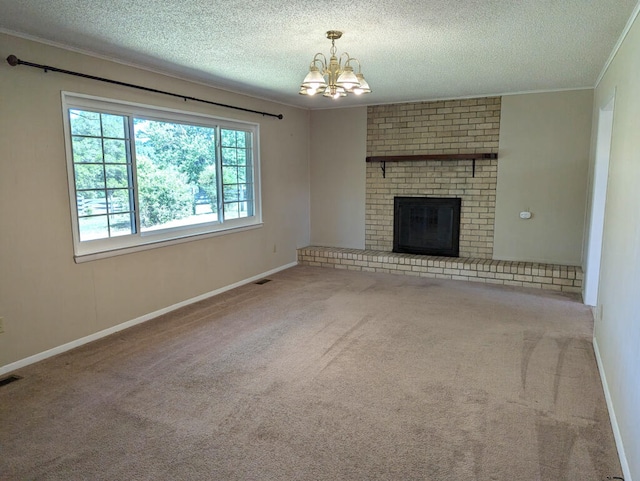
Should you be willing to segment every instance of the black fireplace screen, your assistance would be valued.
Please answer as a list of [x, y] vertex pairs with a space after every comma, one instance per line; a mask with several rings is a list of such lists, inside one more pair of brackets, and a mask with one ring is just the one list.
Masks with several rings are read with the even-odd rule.
[[458, 257], [459, 253], [459, 239], [461, 198], [403, 197], [394, 197], [394, 233], [393, 252]]

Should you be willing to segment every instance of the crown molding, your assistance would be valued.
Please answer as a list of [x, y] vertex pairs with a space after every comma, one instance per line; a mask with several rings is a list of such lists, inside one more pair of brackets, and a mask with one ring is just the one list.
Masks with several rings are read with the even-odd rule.
[[626, 37], [634, 23], [636, 19], [640, 13], [640, 0], [636, 5], [633, 11], [611, 53], [609, 57], [605, 63], [601, 72], [596, 81], [594, 88], [597, 88], [602, 80], [607, 71], [614, 59], [617, 53]]

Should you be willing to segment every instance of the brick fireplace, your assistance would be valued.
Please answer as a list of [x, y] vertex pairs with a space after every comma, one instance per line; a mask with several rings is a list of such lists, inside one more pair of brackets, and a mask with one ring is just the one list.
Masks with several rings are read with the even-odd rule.
[[[393, 219], [394, 197], [403, 196], [458, 197], [462, 200], [460, 223], [460, 257], [491, 259], [493, 252], [493, 235], [495, 212], [497, 159], [484, 159], [475, 161], [475, 173], [473, 160], [444, 160], [386, 162], [384, 175], [379, 162], [367, 163], [366, 192], [365, 249], [391, 252], [393, 245]], [[373, 106], [368, 107], [367, 156], [441, 154], [497, 153], [501, 102], [499, 97]]]

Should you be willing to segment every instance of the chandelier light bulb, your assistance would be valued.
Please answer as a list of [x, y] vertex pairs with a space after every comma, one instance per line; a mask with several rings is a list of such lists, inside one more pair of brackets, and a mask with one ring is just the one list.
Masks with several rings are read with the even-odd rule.
[[360, 83], [357, 77], [354, 73], [352, 67], [346, 64], [342, 72], [338, 77], [336, 83], [337, 85], [343, 87], [347, 91], [349, 91], [355, 87], [359, 87]]
[[353, 93], [357, 95], [360, 95], [364, 93], [369, 93], [372, 91], [371, 90], [368, 83], [367, 82], [364, 78], [363, 74], [359, 72], [356, 76], [359, 82], [359, 86], [358, 87], [353, 89]]

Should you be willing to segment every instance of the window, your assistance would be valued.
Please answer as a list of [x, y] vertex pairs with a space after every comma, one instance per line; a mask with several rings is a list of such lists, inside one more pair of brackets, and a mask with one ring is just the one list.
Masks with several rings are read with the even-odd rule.
[[122, 249], [140, 248], [154, 243], [174, 241], [197, 235], [213, 234], [260, 225], [258, 134], [258, 125], [212, 118], [208, 116], [84, 96], [63, 92], [63, 103], [75, 253], [77, 259]]

